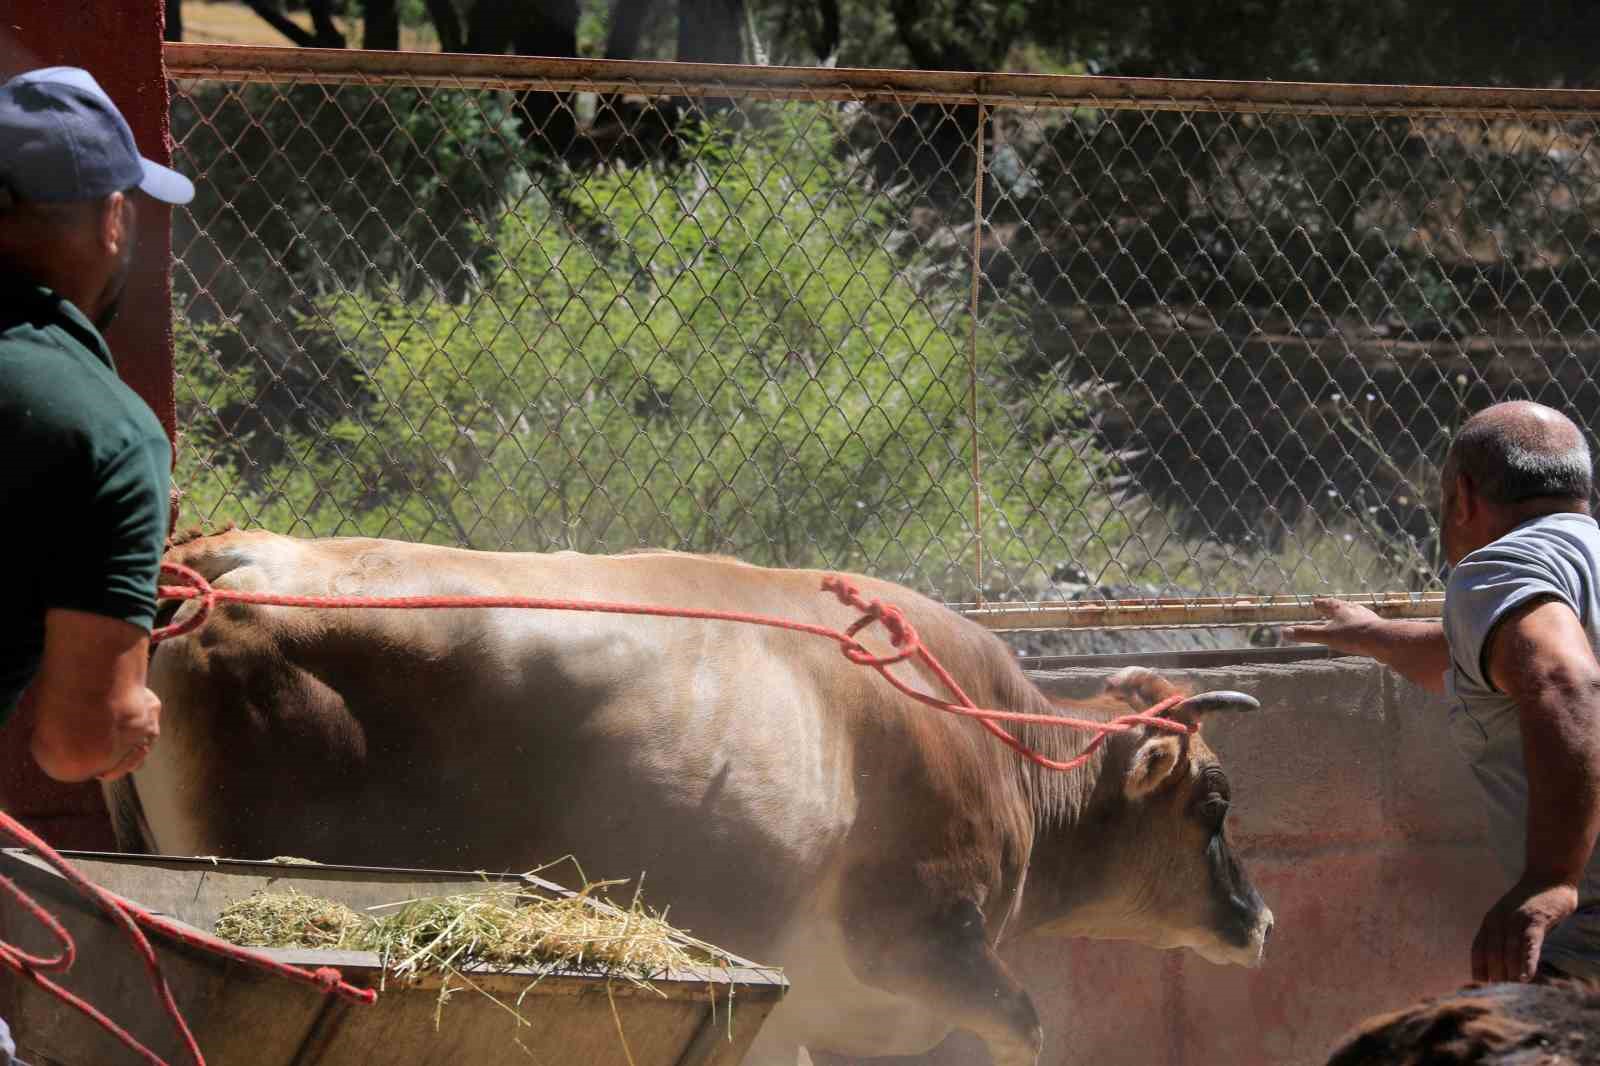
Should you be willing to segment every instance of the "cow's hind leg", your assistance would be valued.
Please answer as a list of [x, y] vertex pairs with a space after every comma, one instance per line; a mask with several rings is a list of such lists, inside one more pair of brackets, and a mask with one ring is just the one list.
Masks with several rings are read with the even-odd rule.
[[975, 903], [959, 899], [919, 913], [868, 907], [871, 919], [848, 923], [852, 966], [863, 981], [918, 1003], [922, 1008], [984, 1039], [995, 1066], [1036, 1066], [1042, 1047], [1042, 1028], [1032, 1000], [988, 942], [982, 914]]

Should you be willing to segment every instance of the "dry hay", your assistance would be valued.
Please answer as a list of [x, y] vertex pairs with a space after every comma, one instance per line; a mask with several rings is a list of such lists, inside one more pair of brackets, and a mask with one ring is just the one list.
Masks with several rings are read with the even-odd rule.
[[[410, 900], [369, 909], [386, 913], [376, 916], [359, 914], [341, 903], [295, 892], [258, 892], [223, 909], [214, 927], [218, 937], [248, 947], [301, 947], [373, 951], [379, 956], [384, 979], [413, 980], [425, 974], [443, 975], [434, 1016], [438, 1028], [453, 979], [493, 1000], [515, 1018], [518, 1030], [530, 1023], [518, 1011], [523, 996], [508, 1004], [471, 980], [472, 972], [530, 969], [536, 972], [523, 997], [550, 972], [579, 973], [605, 978], [609, 1001], [612, 979], [622, 979], [648, 989], [652, 978], [693, 966], [729, 967], [734, 961], [720, 950], [671, 927], [664, 915], [645, 908], [637, 892], [627, 907], [616, 906], [594, 895], [623, 882], [587, 883], [579, 894], [554, 898], [498, 885], [467, 893]], [[634, 1062], [614, 1000], [611, 1012], [627, 1061]], [[725, 1010], [731, 1039], [734, 987], [728, 986]], [[715, 985], [707, 984], [714, 1016], [718, 1005]], [[513, 1042], [527, 1052], [519, 1036]]]
[[429, 973], [458, 973], [472, 968], [561, 970], [641, 981], [696, 965], [724, 965], [725, 954], [680, 932], [635, 897], [626, 908], [595, 899], [592, 893], [613, 883], [591, 884], [577, 895], [553, 898], [504, 887], [384, 905], [371, 910], [391, 912], [375, 916], [359, 914], [343, 904], [296, 892], [259, 892], [224, 908], [215, 925], [217, 935], [241, 946], [336, 948], [376, 952], [387, 975], [403, 978]]
[[214, 932], [222, 939], [241, 946], [255, 948], [276, 948], [297, 947], [329, 950], [352, 947], [363, 938], [372, 922], [342, 903], [305, 895], [292, 889], [278, 893], [258, 893], [223, 908], [215, 923]]
[[381, 955], [385, 971], [398, 976], [479, 966], [502, 968], [533, 966], [640, 980], [713, 959], [691, 953], [679, 934], [663, 918], [647, 911], [637, 899], [626, 909], [600, 903], [583, 894], [556, 899], [504, 889], [411, 901], [393, 914], [379, 919], [371, 931], [370, 947]]

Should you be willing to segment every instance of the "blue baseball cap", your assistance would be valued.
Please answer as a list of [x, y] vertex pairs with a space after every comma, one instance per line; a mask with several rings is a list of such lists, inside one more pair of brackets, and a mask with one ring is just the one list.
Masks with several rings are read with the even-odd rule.
[[20, 198], [51, 202], [95, 200], [136, 187], [156, 199], [171, 204], [189, 203], [195, 190], [188, 178], [140, 156], [131, 129], [113, 102], [88, 72], [79, 68], [59, 66], [25, 72], [0, 85], [0, 184]]

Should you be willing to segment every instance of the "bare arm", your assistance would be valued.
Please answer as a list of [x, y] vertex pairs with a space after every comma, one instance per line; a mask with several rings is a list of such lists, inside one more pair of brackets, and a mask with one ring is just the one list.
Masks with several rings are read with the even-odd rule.
[[1482, 980], [1529, 980], [1535, 972], [1546, 931], [1576, 909], [1578, 886], [1600, 833], [1600, 662], [1596, 661], [1587, 634], [1573, 610], [1558, 600], [1543, 598], [1515, 609], [1492, 631], [1485, 649], [1487, 672], [1495, 687], [1513, 699], [1518, 707], [1528, 785], [1526, 860], [1523, 876], [1486, 917], [1473, 947], [1473, 977]]
[[60, 781], [110, 780], [136, 770], [159, 735], [159, 699], [145, 686], [150, 637], [144, 629], [123, 621], [76, 610], [50, 609], [46, 616], [45, 648], [40, 670], [23, 699], [35, 715], [30, 751], [44, 773]]
[[1432, 692], [1443, 693], [1443, 678], [1451, 666], [1449, 651], [1441, 622], [1433, 621], [1383, 619], [1368, 608], [1331, 598], [1317, 598], [1314, 607], [1327, 619], [1323, 622], [1285, 627], [1284, 638], [1291, 642], [1323, 644], [1343, 653], [1370, 657], [1384, 664], [1414, 683]]

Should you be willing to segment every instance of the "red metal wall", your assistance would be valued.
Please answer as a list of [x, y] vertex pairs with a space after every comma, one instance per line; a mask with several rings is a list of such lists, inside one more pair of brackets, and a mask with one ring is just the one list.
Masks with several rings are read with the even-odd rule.
[[[87, 68], [112, 97], [129, 122], [144, 155], [161, 163], [170, 160], [168, 98], [162, 63], [163, 0], [0, 0], [0, 77], [48, 64]], [[150, 202], [141, 217], [140, 246], [120, 316], [108, 337], [123, 378], [150, 404], [172, 435], [175, 422], [170, 283], [171, 253], [169, 213]], [[111, 848], [110, 827], [97, 785], [65, 786], [50, 781], [34, 767], [27, 751], [28, 722], [14, 720], [0, 731], [0, 804], [60, 847]]]

